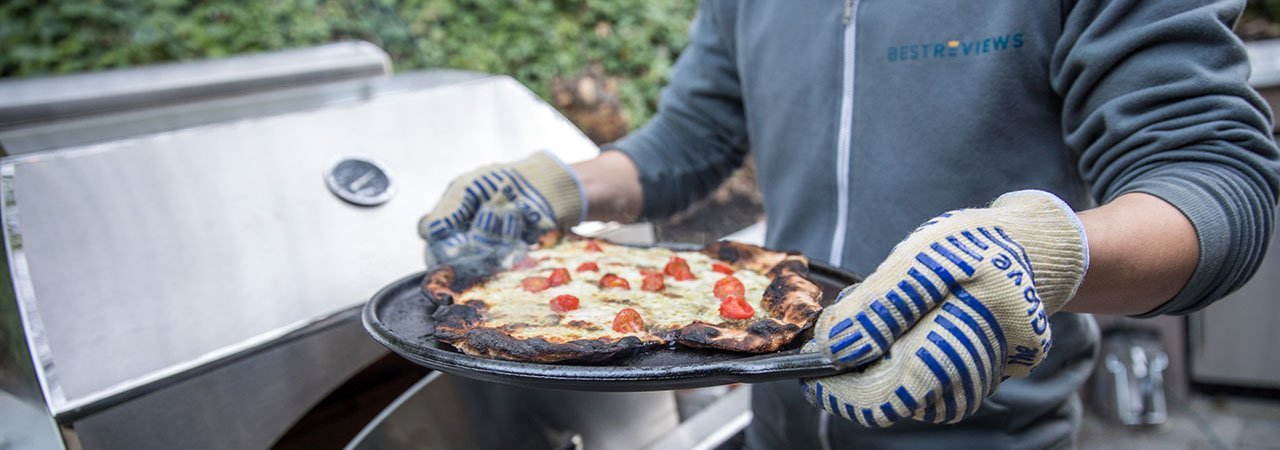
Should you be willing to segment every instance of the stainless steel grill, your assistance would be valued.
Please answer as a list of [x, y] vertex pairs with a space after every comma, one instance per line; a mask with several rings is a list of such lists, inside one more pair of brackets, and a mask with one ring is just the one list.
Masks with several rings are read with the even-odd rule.
[[[588, 158], [598, 151], [573, 125], [511, 78], [439, 70], [386, 77], [385, 54], [368, 44], [340, 44], [349, 62], [373, 72], [284, 61], [299, 71], [266, 70], [272, 59], [260, 56], [218, 63], [269, 75], [265, 81], [219, 78], [215, 86], [164, 90], [151, 99], [124, 86], [120, 98], [58, 99], [66, 109], [22, 120], [38, 99], [0, 105], [0, 142], [11, 155], [0, 161], [9, 297], [0, 302], [6, 318], [20, 312], [21, 321], [4, 323], [0, 447], [171, 448], [262, 448], [270, 445], [318, 400], [385, 352], [359, 329], [357, 307], [382, 285], [422, 267], [422, 245], [414, 229], [418, 215], [431, 206], [452, 176], [483, 163], [517, 158], [547, 148], [569, 162]], [[377, 162], [393, 192], [378, 206], [357, 206], [334, 195], [326, 181], [330, 170], [347, 157]], [[359, 190], [371, 185], [362, 172], [344, 185]], [[24, 81], [22, 85], [0, 84], [0, 92], [37, 89]], [[131, 77], [116, 73], [107, 78], [113, 83]], [[143, 69], [134, 76], [161, 76]], [[284, 59], [308, 57], [293, 51]], [[75, 78], [91, 85], [93, 76]], [[321, 55], [333, 59], [333, 47]]]

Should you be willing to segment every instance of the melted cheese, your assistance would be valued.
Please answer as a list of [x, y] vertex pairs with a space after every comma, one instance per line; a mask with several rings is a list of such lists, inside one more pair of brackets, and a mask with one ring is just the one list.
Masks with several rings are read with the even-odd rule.
[[[539, 261], [537, 267], [500, 273], [483, 285], [463, 293], [460, 300], [480, 299], [487, 304], [486, 325], [496, 327], [508, 326], [507, 331], [515, 338], [541, 337], [553, 342], [565, 342], [579, 339], [620, 338], [631, 335], [642, 337], [679, 328], [696, 321], [717, 324], [731, 321], [719, 315], [720, 299], [714, 296], [714, 284], [726, 275], [712, 271], [712, 263], [722, 262], [700, 253], [675, 251], [659, 248], [637, 248], [598, 242], [604, 252], [589, 252], [584, 249], [585, 241], [565, 242], [553, 248], [531, 251], [528, 256]], [[641, 291], [642, 278], [639, 268], [646, 267], [661, 271], [673, 254], [685, 259], [696, 279], [679, 281], [669, 276], [664, 277], [665, 289], [658, 292]], [[763, 293], [770, 283], [768, 277], [753, 271], [735, 268], [735, 275], [745, 286], [745, 300], [755, 309], [753, 319], [768, 316], [762, 305]], [[552, 269], [567, 268], [572, 279], [569, 283], [532, 294], [522, 288], [521, 281], [530, 276], [549, 276]], [[647, 331], [639, 333], [617, 333], [612, 328], [613, 319], [620, 310], [633, 307], [641, 316]], [[550, 299], [563, 294], [573, 295], [579, 299], [579, 309], [558, 314], [550, 308]], [[598, 285], [599, 279], [611, 272], [629, 281], [630, 289], [611, 288], [601, 289]], [[597, 262], [600, 271], [577, 272], [576, 267], [585, 262]], [[580, 326], [569, 326], [576, 321]]]

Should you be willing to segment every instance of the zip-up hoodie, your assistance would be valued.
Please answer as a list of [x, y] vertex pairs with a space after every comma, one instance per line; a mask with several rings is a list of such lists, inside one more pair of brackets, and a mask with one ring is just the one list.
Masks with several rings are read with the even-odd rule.
[[[1200, 309], [1243, 284], [1257, 268], [1269, 238], [1278, 188], [1277, 157], [1267, 105], [1246, 84], [1250, 66], [1242, 46], [1230, 30], [1245, 1], [985, 1], [729, 1], [702, 1], [691, 32], [691, 44], [681, 55], [652, 122], [607, 148], [625, 151], [639, 166], [646, 217], [657, 218], [681, 210], [713, 189], [752, 152], [768, 217], [766, 243], [775, 248], [792, 249], [860, 273], [869, 273], [901, 239], [924, 220], [954, 208], [981, 206], [1006, 191], [1042, 188], [1081, 210], [1130, 192], [1145, 192], [1168, 201], [1190, 218], [1199, 239], [1200, 261], [1190, 281], [1174, 299], [1148, 314], [1184, 314]], [[755, 420], [748, 434], [753, 446], [890, 445], [901, 448], [1039, 448], [1069, 443], [1073, 436], [1071, 398], [1086, 378], [1097, 346], [1096, 327], [1088, 317], [1060, 312], [1052, 321], [1056, 343], [1048, 361], [1027, 379], [1006, 381], [975, 417], [948, 428], [911, 423], [870, 431], [838, 419], [826, 424], [817, 409], [807, 407], [795, 382], [755, 386]]]

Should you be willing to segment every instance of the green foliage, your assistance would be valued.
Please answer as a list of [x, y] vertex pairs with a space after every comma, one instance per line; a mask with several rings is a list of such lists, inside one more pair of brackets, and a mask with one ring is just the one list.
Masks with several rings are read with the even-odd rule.
[[642, 123], [653, 113], [659, 88], [664, 84], [675, 56], [687, 45], [687, 28], [693, 14], [694, 0], [666, 1], [626, 0], [278, 0], [266, 2], [239, 2], [231, 0], [72, 0], [68, 1], [6, 0], [0, 5], [0, 76], [13, 77], [79, 72], [160, 62], [191, 60], [312, 45], [346, 39], [365, 39], [389, 52], [398, 71], [443, 67], [513, 75], [547, 99], [553, 77], [573, 77], [592, 63], [600, 63], [608, 76], [619, 78], [619, 92], [633, 127]]
[[1265, 17], [1271, 22], [1276, 23], [1280, 23], [1280, 0], [1250, 0], [1247, 8], [1250, 12], [1258, 14]]

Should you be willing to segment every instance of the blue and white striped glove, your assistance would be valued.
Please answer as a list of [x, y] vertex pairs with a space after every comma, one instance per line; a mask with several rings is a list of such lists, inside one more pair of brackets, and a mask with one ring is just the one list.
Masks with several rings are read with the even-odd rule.
[[934, 423], [955, 423], [972, 414], [1004, 378], [1027, 376], [1044, 358], [1052, 343], [1048, 318], [1073, 297], [1087, 269], [1088, 249], [1083, 227], [1071, 208], [1058, 198], [1043, 191], [1019, 191], [1003, 195], [986, 208], [953, 211], [925, 223], [895, 247], [887, 259], [864, 282], [846, 289], [835, 304], [825, 309], [815, 328], [815, 339], [805, 349], [827, 353], [841, 368], [865, 367], [840, 375], [803, 381], [810, 401], [831, 413], [870, 427], [885, 427], [905, 418]]
[[580, 222], [585, 210], [585, 198], [579, 183], [571, 170], [554, 156], [545, 152], [539, 152], [518, 162], [485, 166], [454, 179], [433, 210], [419, 221], [418, 232], [428, 243], [428, 259], [436, 261], [452, 260], [460, 256], [486, 252], [494, 247], [532, 241], [545, 231], [557, 228], [566, 229]]

